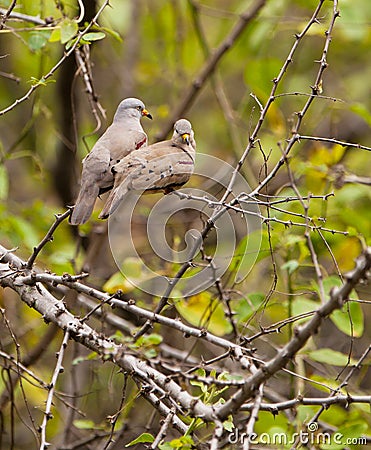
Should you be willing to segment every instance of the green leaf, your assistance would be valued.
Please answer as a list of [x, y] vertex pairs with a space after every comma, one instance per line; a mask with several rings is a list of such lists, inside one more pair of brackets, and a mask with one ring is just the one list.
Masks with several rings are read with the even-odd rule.
[[175, 305], [178, 313], [192, 325], [207, 328], [210, 332], [220, 336], [230, 333], [232, 329], [230, 322], [226, 319], [222, 305], [218, 302], [213, 301], [212, 296], [209, 292], [203, 292], [197, 295], [178, 301]]
[[165, 443], [160, 444], [158, 448], [161, 450], [174, 450], [174, 448], [169, 442], [165, 442]]
[[132, 290], [133, 290], [134, 286], [124, 277], [120, 271], [118, 271], [111, 276], [103, 286], [103, 290], [104, 290], [109, 293], [112, 294], [120, 290], [124, 292], [128, 292]]
[[163, 339], [161, 335], [154, 333], [153, 333], [148, 336], [144, 336], [144, 338], [143, 343], [146, 345], [158, 345], [162, 343]]
[[[270, 255], [270, 250], [269, 246], [268, 233], [259, 229], [254, 231], [243, 237], [237, 246], [231, 263], [229, 269], [230, 273], [234, 274], [236, 284], [242, 282], [256, 263]], [[274, 247], [278, 241], [279, 237], [278, 235], [272, 235], [272, 246]]]
[[258, 310], [265, 298], [265, 295], [261, 293], [252, 293], [247, 296], [247, 299], [244, 298], [239, 300], [234, 309], [235, 314], [236, 312], [236, 317], [239, 323], [244, 322], [255, 312]]
[[194, 448], [194, 441], [191, 436], [187, 435], [186, 435], [179, 438], [174, 439], [171, 441], [160, 444], [158, 448], [161, 450], [190, 450]]
[[20, 217], [13, 216], [9, 218], [9, 223], [12, 227], [12, 231], [17, 237], [22, 239], [24, 245], [26, 245], [29, 249], [33, 249], [34, 246], [38, 244], [39, 240], [40, 240], [38, 234], [31, 223], [29, 221], [25, 220]]
[[158, 352], [153, 348], [152, 348], [150, 349], [149, 349], [144, 352], [144, 356], [148, 359], [156, 358], [158, 356]]
[[84, 40], [90, 42], [100, 40], [105, 38], [106, 37], [105, 33], [101, 32], [89, 32], [85, 34], [84, 33], [83, 38]]
[[281, 266], [282, 271], [283, 270], [287, 270], [288, 274], [291, 275], [299, 266], [299, 262], [296, 260], [290, 260]]
[[6, 199], [8, 195], [9, 185], [9, 180], [7, 171], [4, 165], [0, 165], [0, 200], [4, 200]]
[[135, 439], [133, 440], [129, 443], [124, 446], [127, 447], [135, 445], [139, 443], [150, 443], [154, 442], [154, 437], [152, 434], [148, 433], [143, 433]]
[[234, 425], [232, 416], [229, 416], [231, 417], [227, 420], [223, 422], [223, 428], [227, 431], [231, 433], [235, 427]]
[[[328, 277], [323, 279], [323, 285], [326, 297], [327, 296], [329, 296], [331, 290], [335, 287], [339, 287], [343, 284], [342, 283], [341, 279], [337, 276], [330, 276]], [[320, 289], [318, 285], [315, 281], [312, 281], [312, 285], [316, 292], [317, 292], [318, 296], [320, 295]]]
[[61, 29], [59, 28], [55, 28], [52, 32], [49, 38], [49, 42], [59, 42], [61, 39]]
[[123, 40], [119, 33], [109, 28], [103, 27], [101, 27], [99, 28], [108, 34], [116, 40], [121, 43], [123, 42]]
[[66, 18], [65, 17], [60, 24], [60, 40], [62, 44], [65, 44], [71, 39], [75, 36], [78, 30], [78, 26], [77, 23], [73, 20]]
[[354, 103], [350, 108], [350, 110], [359, 116], [363, 119], [364, 119], [366, 123], [370, 126], [371, 126], [371, 114], [369, 110], [366, 106], [365, 104], [359, 103]]
[[352, 301], [343, 306], [342, 310], [335, 310], [330, 316], [331, 321], [335, 324], [338, 329], [349, 336], [360, 337], [363, 335], [364, 327], [364, 318], [362, 309], [359, 303]]
[[97, 359], [98, 355], [96, 352], [92, 352], [85, 356], [81, 356], [77, 357], [72, 361], [72, 365], [77, 365], [83, 362], [91, 360]]
[[[291, 304], [292, 311], [292, 315], [294, 316], [298, 316], [314, 311], [316, 311], [319, 307], [320, 306], [318, 302], [308, 299], [304, 297], [295, 297], [295, 301], [294, 299]], [[309, 320], [309, 319], [313, 316], [309, 315], [308, 316], [298, 320], [294, 323], [298, 324], [302, 323]]]
[[31, 51], [35, 51], [39, 50], [45, 46], [48, 41], [49, 35], [50, 37], [50, 32], [38, 31], [36, 32], [31, 32], [29, 37], [28, 40], [28, 45]]
[[54, 79], [47, 79], [47, 80], [43, 77], [39, 79], [35, 77], [31, 77], [29, 81], [33, 86], [46, 86], [46, 85], [51, 83], [55, 83], [57, 81]]
[[329, 348], [320, 348], [322, 349], [315, 350], [308, 352], [309, 357], [315, 361], [332, 365], [337, 366], [345, 366], [349, 364], [352, 365], [356, 364], [355, 360], [340, 352], [333, 350]]
[[95, 429], [97, 428], [96, 424], [92, 421], [90, 420], [86, 420], [83, 419], [79, 420], [74, 420], [73, 423], [74, 426], [79, 429], [86, 429], [84, 430], [91, 429]]

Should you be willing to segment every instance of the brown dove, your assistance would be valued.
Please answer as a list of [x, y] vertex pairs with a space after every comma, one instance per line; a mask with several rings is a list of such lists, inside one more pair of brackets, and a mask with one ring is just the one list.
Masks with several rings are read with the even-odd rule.
[[96, 199], [99, 195], [111, 189], [114, 183], [114, 176], [111, 168], [131, 152], [147, 145], [147, 136], [142, 127], [140, 120], [142, 116], [146, 116], [152, 120], [151, 114], [146, 109], [142, 101], [135, 98], [128, 98], [121, 101], [114, 116], [113, 122], [98, 140], [90, 152], [84, 159], [82, 163], [83, 165], [80, 190], [70, 220], [71, 225], [77, 225], [85, 223], [90, 217], [92, 213]]
[[132, 152], [131, 154], [124, 158], [117, 164], [113, 166], [112, 171], [114, 174], [114, 186], [98, 218], [106, 218], [116, 210], [126, 193], [131, 190], [142, 191], [146, 193], [153, 193], [162, 191], [168, 193], [182, 186], [188, 181], [194, 170], [194, 165], [196, 146], [194, 138], [194, 134], [191, 123], [185, 119], [179, 119], [174, 126], [174, 132], [171, 140], [159, 142]]

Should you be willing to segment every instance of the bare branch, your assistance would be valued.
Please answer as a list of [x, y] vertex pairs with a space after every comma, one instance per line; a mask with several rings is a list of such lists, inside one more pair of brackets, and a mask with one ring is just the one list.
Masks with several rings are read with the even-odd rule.
[[26, 269], [31, 269], [38, 255], [47, 243], [53, 240], [53, 235], [55, 231], [58, 227], [64, 220], [70, 216], [72, 209], [70, 207], [67, 211], [62, 214], [56, 214], [54, 224], [50, 228], [45, 236], [42, 240], [34, 250], [33, 254], [31, 255], [26, 264]]
[[12, 1], [10, 5], [7, 10], [2, 8], [1, 8], [0, 12], [2, 15], [3, 16], [0, 21], [0, 30], [3, 29], [5, 23], [12, 13], [12, 11], [16, 5], [16, 0], [12, 0]]
[[166, 437], [167, 431], [173, 419], [176, 410], [173, 406], [170, 411], [163, 423], [155, 439], [149, 448], [152, 449], [156, 449], [163, 439]]
[[[315, 398], [317, 397], [300, 397], [281, 402], [273, 403], [267, 403], [261, 402], [260, 407], [261, 411], [277, 412], [282, 410], [294, 408], [295, 406], [302, 405], [307, 405], [328, 407], [335, 404], [345, 406], [347, 406], [353, 403], [368, 404], [371, 402], [371, 395], [360, 396], [356, 396], [348, 394], [346, 395], [338, 394], [334, 396]], [[252, 402], [241, 405], [241, 411], [252, 411], [256, 402]], [[312, 418], [310, 422], [314, 422]]]
[[339, 145], [343, 147], [355, 148], [364, 150], [371, 151], [371, 147], [364, 146], [360, 144], [356, 143], [352, 143], [339, 140], [335, 138], [329, 138], [317, 136], [310, 136], [298, 134], [298, 140], [306, 140], [313, 141], [330, 143], [334, 145]]
[[[264, 383], [262, 383], [259, 387], [259, 389], [256, 395], [255, 399], [253, 403], [253, 408], [252, 408], [250, 417], [246, 425], [246, 432], [247, 436], [249, 436], [253, 435], [255, 424], [258, 419], [258, 415], [260, 410], [261, 410], [261, 406], [264, 390]], [[243, 445], [243, 450], [249, 450], [250, 448], [250, 443], [249, 439], [245, 439]]]
[[3, 24], [4, 22], [4, 17], [18, 19], [23, 21], [32, 23], [36, 25], [45, 26], [50, 25], [50, 23], [48, 20], [44, 20], [39, 17], [35, 16], [28, 15], [12, 11], [9, 14], [9, 9], [7, 10], [4, 8], [0, 8], [0, 12], [3, 16]]
[[58, 353], [57, 361], [49, 387], [49, 391], [47, 399], [46, 404], [43, 421], [40, 427], [41, 441], [40, 446], [40, 450], [46, 450], [50, 444], [46, 440], [46, 427], [49, 420], [53, 417], [51, 413], [52, 402], [57, 380], [60, 373], [64, 371], [62, 364], [66, 347], [69, 339], [69, 332], [70, 331], [66, 330], [64, 336], [60, 349]]

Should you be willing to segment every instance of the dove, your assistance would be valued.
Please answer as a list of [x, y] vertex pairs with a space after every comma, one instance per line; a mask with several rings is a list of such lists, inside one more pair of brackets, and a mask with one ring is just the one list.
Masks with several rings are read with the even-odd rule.
[[187, 182], [193, 173], [195, 160], [196, 144], [194, 138], [194, 133], [191, 123], [185, 119], [180, 119], [174, 125], [174, 131], [171, 140], [162, 141], [134, 151], [112, 167], [112, 171], [114, 175], [114, 185], [104, 206], [104, 207], [98, 218], [104, 219], [110, 216], [118, 207], [123, 198], [127, 192], [132, 190], [139, 191], [146, 193], [154, 193], [163, 191], [166, 194], [174, 190], [179, 188]]
[[147, 136], [143, 129], [140, 121], [141, 117], [145, 116], [152, 119], [151, 114], [146, 110], [145, 106], [141, 100], [134, 98], [125, 98], [119, 105], [114, 116], [112, 123], [98, 140], [87, 156], [83, 159], [82, 164], [81, 187], [70, 220], [71, 225], [77, 225], [84, 224], [91, 216], [97, 197], [101, 194], [111, 189], [114, 183], [114, 175], [112, 171], [112, 167], [133, 151], [137, 150], [147, 145]]

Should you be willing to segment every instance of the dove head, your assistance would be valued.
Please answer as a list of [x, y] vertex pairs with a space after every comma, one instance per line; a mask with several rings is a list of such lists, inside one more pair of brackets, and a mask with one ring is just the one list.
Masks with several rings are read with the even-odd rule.
[[135, 119], [140, 120], [143, 115], [151, 119], [152, 119], [152, 115], [147, 111], [144, 104], [141, 100], [134, 98], [127, 98], [122, 100], [119, 105], [116, 111], [114, 118], [114, 122], [125, 119]]
[[179, 119], [174, 125], [174, 127], [173, 140], [180, 141], [182, 142], [180, 143], [185, 143], [188, 145], [192, 145], [195, 149], [194, 132], [191, 124], [188, 120], [184, 119]]

